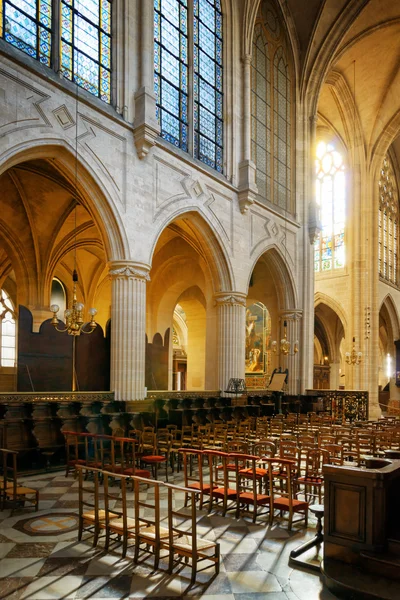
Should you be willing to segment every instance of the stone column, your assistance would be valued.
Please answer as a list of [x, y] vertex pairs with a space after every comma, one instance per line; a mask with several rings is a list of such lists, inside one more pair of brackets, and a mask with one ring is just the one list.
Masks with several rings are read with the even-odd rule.
[[133, 134], [139, 158], [142, 159], [146, 156], [155, 143], [160, 131], [159, 125], [156, 116], [156, 100], [154, 92], [154, 4], [148, 0], [140, 0], [140, 50], [139, 54], [140, 58], [140, 87], [135, 95], [135, 113]]
[[256, 181], [256, 166], [251, 160], [251, 61], [252, 59], [251, 54], [246, 54], [242, 57], [243, 69], [243, 123], [242, 134], [243, 138], [242, 143], [242, 160], [239, 165], [239, 204], [241, 212], [245, 213], [254, 202], [258, 192]]
[[278, 344], [280, 344], [284, 331], [284, 321], [286, 321], [287, 327], [287, 338], [290, 343], [290, 351], [288, 355], [283, 355], [281, 362], [281, 366], [288, 369], [288, 393], [292, 395], [296, 395], [300, 393], [301, 386], [300, 384], [299, 353], [294, 353], [295, 341], [300, 352], [300, 345], [299, 341], [300, 335], [300, 321], [302, 312], [297, 310], [293, 310], [289, 311], [285, 311], [281, 313], [281, 335]]
[[223, 391], [226, 389], [230, 378], [245, 378], [245, 317], [246, 295], [234, 292], [220, 292], [215, 295], [215, 303], [217, 307], [218, 344], [217, 367], [217, 387]]
[[112, 325], [111, 348], [111, 390], [115, 392], [115, 399], [125, 401], [140, 400], [144, 398], [145, 378], [145, 338], [146, 316], [146, 282], [150, 280], [149, 274], [150, 266], [145, 264], [128, 261], [116, 261], [109, 264], [109, 274], [112, 279], [112, 302], [111, 313]]

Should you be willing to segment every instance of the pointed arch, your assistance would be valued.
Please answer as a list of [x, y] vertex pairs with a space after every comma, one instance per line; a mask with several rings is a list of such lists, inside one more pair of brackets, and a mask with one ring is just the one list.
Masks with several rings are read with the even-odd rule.
[[393, 341], [399, 339], [400, 339], [400, 321], [398, 311], [394, 300], [390, 293], [385, 296], [382, 302], [379, 309], [379, 314], [385, 314], [387, 317], [387, 323], [390, 327]]
[[247, 291], [249, 290], [250, 284], [254, 269], [259, 261], [264, 261], [267, 266], [270, 269], [274, 284], [277, 294], [280, 310], [291, 309], [298, 309], [298, 303], [297, 292], [293, 275], [287, 257], [283, 255], [279, 247], [274, 244], [265, 248], [253, 259], [253, 263], [249, 270], [249, 276], [247, 284]]

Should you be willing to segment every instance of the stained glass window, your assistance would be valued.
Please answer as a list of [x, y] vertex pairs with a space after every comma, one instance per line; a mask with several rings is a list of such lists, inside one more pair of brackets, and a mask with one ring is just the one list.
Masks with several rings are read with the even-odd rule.
[[99, 97], [104, 101], [109, 103], [111, 99], [111, 0], [61, 0], [61, 70], [64, 77], [73, 81], [91, 93]]
[[252, 109], [252, 159], [257, 168], [256, 175], [256, 182], [260, 196], [269, 200], [271, 195], [271, 84], [270, 61], [267, 42], [262, 26], [258, 23], [255, 28], [253, 44], [253, 54], [251, 74], [252, 78], [252, 89], [251, 93]]
[[287, 64], [283, 53], [283, 49], [281, 46], [276, 53], [274, 59], [274, 143], [273, 147], [274, 165], [274, 203], [286, 210], [290, 210], [291, 152], [291, 102], [290, 79]]
[[316, 272], [324, 272], [344, 267], [345, 263], [345, 220], [346, 198], [345, 166], [342, 155], [332, 145], [321, 141], [317, 147], [316, 170], [316, 200], [319, 207], [322, 231], [314, 246], [315, 258], [314, 264]]
[[4, 290], [0, 290], [0, 327], [1, 349], [1, 367], [15, 367], [16, 349], [16, 329], [15, 314], [13, 305], [8, 295]]
[[187, 0], [154, 0], [154, 54], [155, 68], [154, 81], [157, 109], [157, 114], [160, 124], [162, 137], [183, 150], [188, 151], [188, 15]]
[[380, 174], [379, 185], [379, 217], [378, 221], [379, 231], [379, 244], [378, 249], [379, 273], [382, 278], [396, 285], [398, 284], [398, 214], [399, 210], [398, 201], [398, 193], [392, 164], [388, 155], [384, 158]]
[[222, 17], [220, 0], [193, 0], [194, 14], [194, 156], [221, 173], [223, 169], [223, 79], [222, 56]]
[[251, 71], [251, 121], [252, 125], [251, 140], [251, 157], [256, 167], [256, 182], [260, 201], [270, 201], [286, 211], [293, 211], [291, 197], [292, 125], [291, 120], [292, 86], [290, 70], [285, 52], [286, 42], [284, 30], [279, 26], [279, 20], [271, 4], [261, 3], [254, 30]]
[[[220, 0], [193, 0], [189, 7], [187, 0], [154, 0], [154, 80], [157, 108], [157, 114], [160, 124], [162, 137], [185, 151], [193, 151], [194, 156], [219, 172], [223, 171], [223, 79], [222, 56], [222, 17]], [[193, 87], [188, 74], [189, 56], [193, 56]], [[189, 125], [189, 115], [193, 115], [193, 130]], [[188, 18], [190, 9], [193, 9], [193, 21]]]
[[49, 67], [51, 63], [51, 37], [52, 15], [52, 0], [0, 0], [0, 36], [15, 47]]

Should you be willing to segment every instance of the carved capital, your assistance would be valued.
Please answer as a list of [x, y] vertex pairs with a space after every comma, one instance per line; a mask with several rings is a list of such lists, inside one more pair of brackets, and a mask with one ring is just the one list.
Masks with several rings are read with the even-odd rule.
[[121, 278], [127, 278], [125, 279], [133, 278], [142, 280], [146, 281], [150, 281], [149, 270], [151, 269], [148, 265], [137, 263], [110, 263], [109, 277], [112, 279]]
[[240, 293], [232, 292], [221, 292], [214, 295], [214, 305], [219, 306], [224, 305], [233, 306], [235, 305], [245, 307], [246, 305], [246, 295]]
[[282, 320], [291, 321], [295, 322], [301, 320], [303, 311], [302, 310], [294, 309], [288, 309], [281, 312], [280, 311], [280, 316]]

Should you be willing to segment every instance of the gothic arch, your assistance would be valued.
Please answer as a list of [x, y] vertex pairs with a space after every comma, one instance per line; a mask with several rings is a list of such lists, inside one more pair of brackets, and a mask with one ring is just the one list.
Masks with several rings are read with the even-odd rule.
[[395, 340], [400, 339], [400, 322], [398, 313], [396, 305], [391, 295], [392, 294], [387, 294], [381, 304], [379, 311], [379, 315], [384, 314], [387, 318], [386, 322], [389, 326], [392, 331], [388, 332], [392, 334], [392, 339]]
[[[78, 188], [78, 195], [93, 218], [100, 231], [106, 254], [108, 260], [121, 260], [130, 258], [129, 244], [121, 218], [115, 207], [115, 202], [100, 178], [96, 174], [94, 170], [82, 154], [78, 154], [79, 171]], [[10, 168], [31, 160], [43, 159], [49, 161], [53, 167], [71, 182], [75, 182], [76, 159], [73, 147], [64, 140], [32, 140], [28, 143], [17, 145], [3, 153], [0, 157], [0, 175]]]
[[182, 220], [188, 223], [193, 232], [193, 241], [202, 253], [209, 267], [214, 290], [214, 292], [227, 291], [235, 290], [235, 282], [232, 267], [225, 250], [219, 240], [222, 237], [221, 232], [216, 229], [207, 218], [199, 207], [195, 206], [189, 206], [185, 212], [178, 211], [172, 215], [160, 225], [156, 234], [150, 253], [148, 263], [152, 265], [155, 250], [161, 235], [167, 228], [177, 222]]
[[[348, 328], [347, 318], [344, 310], [342, 306], [335, 300], [327, 295], [320, 292], [317, 292], [314, 297], [314, 309], [318, 307], [321, 304], [323, 304], [330, 308], [338, 317], [343, 325], [344, 333], [345, 335]], [[346, 337], [346, 335], [343, 336]]]
[[256, 256], [249, 270], [249, 276], [247, 284], [247, 292], [249, 289], [251, 279], [255, 268], [259, 261], [264, 261], [266, 265], [270, 268], [277, 293], [279, 305], [281, 310], [288, 309], [296, 309], [298, 305], [297, 291], [287, 256], [282, 254], [282, 250], [275, 243], [267, 248], [263, 248], [261, 252]]

